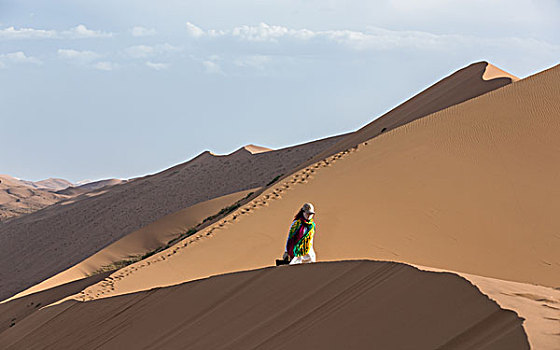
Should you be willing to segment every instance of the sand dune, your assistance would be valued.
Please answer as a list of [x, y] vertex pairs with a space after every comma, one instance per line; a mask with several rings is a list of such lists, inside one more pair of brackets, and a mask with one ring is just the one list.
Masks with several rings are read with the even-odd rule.
[[[319, 260], [333, 260], [362, 258], [392, 260], [506, 280], [552, 287], [560, 287], [560, 238], [557, 233], [560, 217], [554, 214], [560, 210], [560, 155], [559, 150], [560, 117], [560, 65], [544, 72], [403, 126], [352, 149], [328, 158], [286, 178], [225, 219], [162, 253], [116, 272], [109, 280], [86, 289], [78, 298], [92, 299], [171, 285], [216, 274], [268, 266], [282, 253], [287, 227], [297, 208], [305, 201], [316, 203], [318, 228], [315, 244]], [[549, 308], [558, 310], [558, 300], [553, 298]], [[556, 334], [548, 334], [545, 343], [557, 338]]]
[[384, 349], [529, 349], [520, 319], [512, 312], [501, 309], [469, 283], [455, 274], [423, 272], [406, 265], [386, 262], [355, 261], [317, 264], [303, 266], [272, 268], [214, 277], [177, 286], [86, 303], [71, 301], [42, 309], [0, 334], [0, 347], [7, 349], [37, 349], [42, 347], [91, 349], [95, 348], [194, 349], [274, 349], [278, 348], [365, 349], [377, 348]]
[[59, 285], [51, 289], [43, 291], [20, 298], [16, 300], [4, 303], [0, 303], [0, 338], [2, 338], [2, 332], [12, 327], [17, 323], [21, 322], [25, 318], [37, 311], [41, 308], [68, 296], [75, 294], [79, 292], [88, 286], [102, 280], [107, 277], [110, 273], [106, 272], [64, 284]]
[[245, 198], [259, 189], [253, 189], [227, 195], [203, 202], [168, 215], [142, 228], [127, 235], [72, 267], [42, 282], [15, 295], [8, 300], [17, 298], [77, 280], [107, 270], [115, 270], [123, 265], [141, 258], [145, 255], [167, 244], [185, 234], [190, 234], [189, 230], [198, 230], [215, 221], [211, 217], [228, 207]]
[[[136, 274], [147, 283], [142, 288], [171, 284], [219, 273], [267, 266], [281, 253], [288, 225], [298, 207], [305, 201], [313, 201], [317, 208], [318, 233], [316, 245], [320, 259], [382, 258], [459, 271], [495, 278], [554, 287], [560, 286], [560, 242], [556, 230], [560, 223], [554, 213], [560, 209], [558, 142], [560, 103], [553, 97], [560, 93], [560, 67], [549, 70], [473, 100], [406, 125], [350, 151], [346, 151], [315, 164], [285, 179], [219, 223], [186, 240], [172, 257], [178, 261], [153, 264], [132, 274], [126, 280], [134, 279]], [[173, 263], [182, 265], [181, 279], [166, 280], [165, 266]], [[160, 270], [149, 278], [140, 277], [144, 272]], [[242, 259], [249, 254], [253, 259]]]
[[256, 145], [251, 144], [244, 147], [244, 149], [245, 149], [253, 154], [255, 154], [272, 151], [272, 149], [260, 146], [256, 146]]
[[549, 349], [554, 350], [560, 348], [560, 290], [540, 286], [486, 278], [479, 276], [467, 274], [460, 274], [480, 289], [485, 294], [497, 302], [503, 308], [516, 311], [524, 320], [523, 326], [527, 334], [531, 348], [545, 350]]
[[50, 178], [36, 182], [32, 182], [33, 186], [37, 187], [35, 188], [46, 189], [52, 191], [58, 191], [73, 186], [73, 184], [69, 181], [64, 179], [56, 178]]
[[[354, 311], [370, 306], [378, 312], [365, 312], [360, 322], [346, 305], [327, 315], [320, 311], [334, 308], [315, 305], [303, 313], [312, 320], [303, 341], [336, 345], [339, 324], [360, 323], [348, 338], [375, 339], [381, 348], [395, 345], [395, 339], [407, 341], [422, 333], [424, 343], [403, 343], [401, 347], [432, 348], [528, 348], [519, 320], [496, 315], [495, 309], [475, 321], [454, 308], [460, 304], [466, 310], [479, 310], [477, 306], [464, 304], [463, 292], [445, 287], [427, 288], [443, 292], [432, 301], [419, 285], [398, 289], [413, 276], [403, 275], [387, 285], [394, 275], [363, 262], [332, 263], [320, 274], [321, 266], [269, 269], [218, 277], [149, 292], [144, 291], [154, 287], [169, 286], [213, 275], [268, 266], [281, 255], [288, 226], [295, 211], [304, 201], [312, 201], [317, 207], [318, 234], [314, 243], [320, 260], [383, 259], [459, 272], [503, 306], [513, 309], [528, 320], [525, 326], [532, 346], [541, 349], [555, 349], [559, 344], [555, 324], [560, 318], [560, 292], [549, 287], [560, 287], [560, 238], [556, 233], [560, 223], [553, 214], [560, 209], [558, 134], [560, 130], [560, 66], [507, 86], [516, 78], [486, 63], [478, 63], [459, 71], [355, 133], [338, 139], [315, 153], [325, 158], [289, 175], [232, 214], [161, 253], [122, 269], [63, 302], [35, 313], [1, 334], [0, 346], [33, 347], [46, 337], [61, 348], [68, 340], [100, 345], [89, 334], [107, 334], [105, 346], [131, 346], [150, 343], [152, 347], [191, 347], [214, 348], [218, 345], [245, 348], [289, 343], [289, 330], [296, 329], [302, 315], [293, 318], [272, 317], [256, 323], [248, 316], [274, 314], [274, 301], [268, 294], [248, 296], [247, 303], [237, 297], [225, 298], [229, 290], [260, 290], [284, 297], [287, 293], [276, 293], [286, 284], [317, 286], [313, 279], [328, 276], [319, 292], [335, 295], [358, 295]], [[225, 160], [270, 156], [278, 151], [259, 152], [247, 146], [227, 156], [214, 156], [207, 151], [192, 161], [218, 159], [222, 168]], [[434, 312], [433, 319], [419, 321], [418, 315], [425, 315], [424, 306], [432, 311], [439, 301], [457, 297], [459, 301], [450, 303], [453, 314]], [[98, 326], [82, 339], [63, 335], [81, 333], [90, 322]], [[184, 164], [153, 176], [155, 181], [178, 172]], [[248, 311], [247, 319], [229, 328], [227, 314], [237, 321]], [[367, 290], [388, 287], [377, 294], [361, 294], [363, 284]], [[115, 326], [135, 319], [135, 330]], [[211, 311], [197, 317], [191, 311], [197, 307]], [[151, 332], [164, 334], [155, 340], [141, 338]], [[387, 302], [393, 295], [408, 306]], [[339, 286], [333, 275], [350, 279]], [[266, 304], [251, 309], [256, 300], [267, 300]], [[443, 326], [460, 323], [453, 333]], [[186, 315], [178, 306], [188, 309], [189, 320], [181, 324]], [[356, 275], [352, 264], [365, 264]], [[316, 269], [297, 278], [293, 273]], [[418, 291], [412, 296], [398, 294], [410, 290]], [[113, 190], [96, 197], [115, 195]], [[372, 263], [387, 266], [403, 266], [386, 263]], [[279, 298], [278, 305], [285, 305], [287, 301]], [[276, 333], [278, 322], [285, 325]], [[79, 304], [75, 300], [95, 300]], [[384, 325], [375, 315], [383, 315]], [[116, 317], [115, 312], [127, 308]]]
[[507, 85], [520, 79], [486, 62], [476, 62], [439, 81], [417, 95], [396, 107], [350, 135], [315, 157], [312, 161], [317, 161], [357, 145], [381, 134], [420, 118], [484, 94]]
[[[193, 160], [152, 176], [136, 179], [126, 186], [112, 189], [109, 193], [99, 192], [98, 198], [76, 203], [69, 201], [41, 216], [32, 217], [7, 227], [0, 227], [0, 243], [4, 235], [4, 246], [16, 247], [46, 232], [57, 232], [56, 242], [71, 249], [71, 254], [65, 254], [57, 249], [57, 253], [43, 249], [44, 259], [51, 260], [56, 256], [61, 256], [63, 264], [49, 264], [41, 266], [41, 272], [28, 277], [20, 273], [15, 288], [4, 293], [0, 281], [0, 298], [7, 297], [12, 293], [34, 284], [84, 259], [107, 244], [164, 216], [201, 201], [234, 192], [268, 184], [272, 179], [288, 174], [292, 169], [313, 159], [317, 160], [377, 135], [384, 131], [406, 123], [432, 112], [463, 101], [509, 83], [515, 78], [483, 61], [469, 66], [444, 79], [380, 118], [354, 133], [277, 151], [254, 145], [248, 145], [227, 156], [214, 156], [208, 151]], [[83, 232], [90, 243], [82, 242], [79, 249], [73, 249], [72, 232]], [[482, 78], [490, 69], [493, 79], [488, 81]], [[87, 224], [78, 218], [88, 216]], [[121, 209], [118, 213], [106, 207]], [[180, 186], [187, 180], [190, 186]], [[10, 262], [19, 259], [11, 256]], [[0, 271], [0, 277], [8, 278]], [[319, 153], [320, 158], [312, 158]], [[165, 196], [165, 204], [161, 199]]]
[[[57, 232], [55, 242], [71, 250], [71, 254], [65, 254], [66, 248], [57, 247], [56, 253], [48, 249], [43, 249], [40, 261], [45, 259], [49, 261], [62, 256], [61, 264], [42, 264], [40, 272], [26, 277], [26, 272], [20, 273], [17, 281], [5, 293], [0, 281], [0, 298], [7, 297], [12, 293], [34, 284], [84, 259], [107, 244], [164, 216], [201, 201], [246, 189], [266, 185], [273, 179], [290, 173], [292, 169], [313, 159], [319, 160], [340, 150], [380, 134], [384, 128], [388, 130], [428, 114], [508, 84], [514, 77], [498, 70], [484, 61], [469, 66], [444, 79], [370, 124], [352, 134], [276, 151], [250, 144], [227, 156], [214, 156], [208, 151], [193, 160], [150, 177], [136, 179], [124, 187], [114, 188], [108, 193], [102, 193], [98, 198], [78, 203], [68, 202], [45, 213], [16, 223], [9, 227], [0, 227], [0, 244], [4, 238], [4, 246], [18, 247], [46, 232]], [[73, 245], [73, 232], [80, 232], [87, 238], [77, 250]], [[486, 81], [483, 77], [487, 70], [492, 70], [492, 80]], [[7, 273], [0, 270], [0, 277], [8, 278]], [[8, 260], [17, 262], [20, 257], [16, 256]], [[89, 217], [86, 223], [81, 218], [85, 216]], [[118, 212], [107, 208], [119, 208]], [[182, 186], [187, 181], [190, 186]]]
[[45, 189], [40, 189], [31, 182], [19, 180], [10, 176], [4, 175], [0, 175], [0, 222], [39, 210], [69, 197], [55, 193]]
[[114, 179], [108, 179], [104, 180], [90, 182], [82, 185], [76, 186], [72, 186], [56, 192], [56, 193], [65, 195], [74, 196], [80, 195], [94, 190], [105, 189], [108, 187], [112, 186], [126, 182], [126, 180]]
[[48, 179], [36, 182], [22, 180], [6, 175], [0, 175], [0, 221], [5, 221], [26, 214], [34, 212], [69, 198], [77, 196], [91, 191], [98, 190], [123, 182], [123, 180], [111, 179], [98, 181], [74, 187], [69, 181], [61, 179]]
[[215, 156], [207, 151], [188, 162], [176, 166], [154, 175], [136, 179], [107, 189], [89, 193], [0, 225], [0, 299], [4, 299], [64, 270], [85, 259], [109, 244], [165, 216], [200, 202], [232, 193], [266, 185], [279, 176], [290, 172], [297, 166], [338, 141], [340, 136], [278, 150], [254, 154], [243, 148], [227, 156]]

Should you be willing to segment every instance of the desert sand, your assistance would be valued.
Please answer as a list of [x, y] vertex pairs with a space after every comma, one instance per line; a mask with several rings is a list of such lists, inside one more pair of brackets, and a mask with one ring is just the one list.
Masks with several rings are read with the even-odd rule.
[[[403, 126], [363, 144], [358, 148], [335, 155], [298, 172], [266, 190], [263, 194], [217, 224], [182, 242], [174, 254], [165, 253], [171, 258], [139, 270], [117, 283], [125, 292], [172, 284], [220, 273], [262, 267], [271, 264], [273, 258], [281, 255], [287, 229], [296, 210], [306, 201], [316, 203], [318, 228], [316, 249], [322, 260], [362, 258], [381, 258], [458, 271], [494, 278], [553, 287], [560, 286], [559, 239], [554, 229], [555, 212], [560, 202], [557, 183], [560, 168], [556, 143], [557, 116], [559, 104], [554, 97], [558, 94], [559, 66], [547, 71]], [[165, 274], [166, 266], [173, 264], [185, 266], [180, 273]], [[530, 96], [528, 101], [518, 96]], [[252, 254], [252, 259], [241, 258]], [[146, 279], [144, 274], [154, 275]]]
[[258, 191], [258, 189], [251, 190], [242, 191], [205, 201], [166, 216], [126, 236], [97, 252], [83, 261], [42, 282], [15, 295], [9, 299], [19, 298], [26, 295], [78, 280], [101, 272], [114, 270], [120, 268], [119, 264], [140, 259], [148, 253], [165, 246], [171, 241], [178, 238], [183, 234], [189, 234], [189, 229], [203, 229], [206, 225], [216, 220], [209, 217], [216, 215], [223, 209], [228, 207]]
[[86, 349], [102, 348], [107, 349], [141, 348], [148, 349], [271, 349], [287, 348], [371, 349], [373, 344], [379, 349], [529, 349], [520, 319], [515, 313], [500, 308], [465, 280], [453, 274], [424, 272], [406, 265], [386, 262], [352, 261], [265, 269], [218, 276], [177, 286], [84, 303], [69, 301], [43, 309], [3, 332], [0, 338], [0, 347], [7, 349], [73, 348]]
[[[376, 344], [383, 348], [421, 336], [421, 341], [398, 345], [418, 348], [522, 348], [555, 349], [559, 347], [560, 293], [560, 244], [558, 211], [560, 204], [560, 159], [558, 134], [560, 130], [560, 66], [520, 80], [482, 61], [457, 72], [354, 133], [333, 138], [291, 163], [285, 172], [276, 171], [251, 200], [232, 213], [161, 252], [116, 271], [101, 281], [82, 282], [85, 287], [79, 293], [57, 292], [60, 299], [32, 314], [0, 334], [0, 345], [33, 348], [43, 338], [62, 348], [70, 342], [87, 342], [112, 348], [140, 345], [155, 347], [234, 347], [245, 348], [290, 344], [289, 332], [311, 320], [299, 342], [326, 340], [325, 346], [335, 347], [339, 325], [352, 325], [344, 341], [355, 340], [357, 346]], [[149, 177], [116, 186], [103, 193], [76, 202], [83, 210], [62, 213], [63, 204], [53, 206], [57, 219], [96, 212], [96, 201], [113, 201], [113, 212], [128, 205], [118, 197], [137, 195], [136, 205], [165, 207], [169, 212], [141, 225], [132, 221], [140, 216], [111, 217], [110, 209], [94, 217], [108, 220], [122, 237], [151, 223], [188, 206], [177, 208], [162, 194], [177, 190], [173, 176], [196, 163], [202, 168], [216, 160], [220, 169], [241, 159], [270, 159], [283, 150], [258, 153], [243, 148], [227, 156], [216, 156], [206, 152], [194, 160]], [[289, 224], [298, 208], [306, 201], [315, 203], [317, 227], [315, 246], [319, 261], [367, 259], [400, 262], [347, 262], [267, 269], [282, 253]], [[1, 291], [7, 296], [50, 276], [74, 259], [74, 265], [100, 249], [87, 240], [81, 255], [68, 258], [68, 248], [59, 254], [64, 263], [51, 264], [38, 274], [34, 265], [21, 269]], [[289, 301], [288, 280], [304, 287], [303, 299], [313, 304], [315, 293], [327, 304], [314, 304], [292, 318], [275, 310]], [[218, 183], [205, 179], [192, 185], [211, 199]], [[23, 315], [22, 303], [15, 299], [0, 305]], [[136, 182], [148, 180], [158, 189], [144, 193]], [[0, 238], [13, 245], [13, 237], [0, 225]], [[403, 264], [412, 264], [424, 270], [440, 270], [454, 273], [424, 273]], [[241, 166], [224, 175], [239, 174], [241, 180], [248, 180]], [[219, 183], [225, 195], [237, 183]], [[476, 297], [492, 308], [464, 301]], [[452, 286], [459, 282], [471, 288], [468, 293]], [[102, 343], [92, 340], [93, 334], [106, 334]], [[51, 289], [25, 296], [30, 299], [57, 289]], [[425, 276], [446, 276], [438, 284]], [[150, 333], [163, 335], [154, 340], [142, 338]], [[527, 319], [518, 333], [519, 316]], [[408, 281], [423, 281], [402, 290]], [[67, 233], [79, 228], [61, 226]], [[37, 213], [26, 216], [43, 221]], [[94, 238], [111, 241], [100, 233]], [[357, 310], [365, 310], [362, 318], [356, 316]], [[53, 242], [68, 242], [56, 236]], [[226, 273], [234, 274], [198, 280]]]
[[[4, 258], [0, 263], [0, 300], [34, 285], [82, 261], [109, 244], [165, 216], [205, 200], [248, 189], [268, 185], [275, 179], [289, 174], [296, 168], [324, 158], [366, 139], [379, 135], [383, 130], [399, 126], [433, 112], [505, 85], [512, 81], [510, 74], [486, 82], [482, 77], [490, 65], [485, 62], [479, 62], [462, 69], [432, 86], [363, 128], [353, 133], [276, 151], [250, 144], [227, 156], [216, 156], [207, 151], [192, 160], [151, 176], [136, 179], [126, 184], [117, 185], [109, 191], [101, 190], [89, 197], [68, 201], [44, 211], [0, 227], [0, 257]], [[83, 232], [79, 245], [74, 238], [74, 232]], [[40, 246], [29, 247], [29, 241], [40, 241]], [[16, 248], [24, 250], [18, 254], [12, 254]], [[33, 263], [28, 257], [33, 255]]]
[[[303, 202], [312, 201], [316, 206], [318, 231], [315, 244], [319, 260], [378, 259], [405, 262], [502, 280], [543, 286], [551, 296], [560, 283], [560, 238], [555, 230], [560, 220], [554, 213], [560, 209], [558, 142], [560, 104], [556, 98], [560, 93], [560, 66], [549, 70], [405, 125], [381, 136], [301, 170], [268, 189], [263, 194], [223, 220], [166, 251], [116, 272], [110, 280], [88, 288], [76, 298], [86, 300], [172, 285], [217, 274], [268, 266], [282, 253], [287, 229], [291, 219]], [[559, 320], [559, 300], [553, 295], [544, 307], [552, 309]]]

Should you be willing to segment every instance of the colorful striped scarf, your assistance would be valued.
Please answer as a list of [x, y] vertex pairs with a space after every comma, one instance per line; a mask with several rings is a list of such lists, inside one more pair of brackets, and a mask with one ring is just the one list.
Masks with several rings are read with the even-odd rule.
[[286, 249], [291, 259], [298, 256], [302, 256], [308, 254], [311, 248], [312, 242], [313, 237], [315, 232], [315, 224], [313, 219], [306, 221], [302, 219], [295, 219], [290, 227], [289, 234]]

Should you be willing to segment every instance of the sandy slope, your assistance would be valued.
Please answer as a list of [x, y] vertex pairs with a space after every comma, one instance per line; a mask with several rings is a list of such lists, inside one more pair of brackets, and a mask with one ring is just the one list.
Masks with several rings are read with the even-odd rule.
[[57, 286], [56, 287], [23, 297], [16, 300], [4, 303], [0, 303], [0, 338], [2, 337], [1, 333], [18, 323], [41, 308], [68, 296], [75, 294], [79, 292], [88, 286], [102, 280], [107, 277], [110, 273], [106, 272]]
[[26, 295], [84, 278], [90, 275], [97, 273], [101, 270], [115, 269], [118, 263], [124, 260], [136, 258], [163, 246], [193, 228], [199, 229], [204, 227], [204, 220], [218, 213], [223, 209], [250, 195], [259, 189], [242, 191], [220, 197], [194, 205], [164, 217], [128, 235], [113, 243], [74, 266], [54, 276], [15, 295], [9, 299], [19, 298]]
[[497, 302], [503, 308], [516, 311], [521, 317], [525, 319], [523, 326], [528, 336], [530, 344], [533, 349], [552, 350], [560, 348], [560, 290], [528, 284], [492, 279], [474, 275], [464, 274], [460, 274], [475, 285], [485, 294]]
[[158, 173], [83, 195], [0, 225], [0, 299], [4, 299], [76, 264], [111, 243], [167, 215], [197, 203], [228, 194], [265, 185], [279, 175], [288, 173], [298, 165], [335, 143], [341, 137], [334, 137], [283, 149], [255, 154], [243, 148], [227, 156], [215, 156], [206, 151], [192, 160]]
[[177, 286], [86, 303], [71, 301], [42, 309], [0, 334], [0, 347], [5, 349], [68, 348], [91, 349], [95, 348], [120, 349], [140, 347], [146, 349], [276, 349], [280, 348], [363, 349], [379, 348], [384, 349], [529, 349], [520, 319], [513, 312], [502, 310], [464, 279], [452, 274], [423, 272], [406, 265], [385, 262], [353, 261], [265, 269], [214, 277]]
[[[557, 232], [560, 225], [560, 160], [560, 100], [560, 65], [549, 70], [411, 123], [370, 141], [356, 149], [336, 155], [296, 173], [264, 192], [261, 196], [217, 224], [184, 241], [166, 252], [118, 271], [109, 280], [85, 290], [81, 297], [86, 299], [131, 292], [169, 285], [221, 273], [268, 266], [282, 253], [287, 228], [294, 213], [303, 202], [312, 201], [317, 207], [318, 232], [315, 245], [320, 260], [367, 258], [399, 261], [507, 280], [553, 287], [560, 287], [560, 237]], [[557, 299], [544, 306], [558, 310]]]

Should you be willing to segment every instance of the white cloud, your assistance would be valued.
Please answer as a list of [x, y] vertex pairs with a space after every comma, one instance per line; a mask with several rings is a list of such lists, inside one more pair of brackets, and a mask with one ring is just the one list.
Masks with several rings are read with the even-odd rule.
[[125, 53], [129, 56], [135, 58], [140, 58], [147, 57], [153, 55], [156, 51], [154, 47], [145, 45], [136, 45], [125, 49]]
[[223, 72], [220, 65], [216, 62], [210, 60], [206, 60], [202, 62], [202, 63], [207, 73], [216, 74], [223, 74]]
[[165, 70], [169, 67], [169, 64], [165, 63], [157, 63], [149, 61], [147, 61], [146, 64], [148, 67], [158, 71]]
[[68, 60], [73, 60], [77, 61], [88, 62], [96, 59], [102, 56], [96, 52], [85, 50], [80, 51], [72, 49], [58, 49], [57, 53], [59, 57]]
[[132, 36], [137, 37], [151, 36], [156, 34], [156, 30], [151, 28], [147, 28], [140, 26], [134, 26], [130, 31], [132, 35]]
[[276, 42], [279, 38], [286, 37], [290, 37], [302, 40], [308, 40], [318, 35], [318, 33], [305, 29], [292, 29], [282, 26], [269, 25], [265, 23], [261, 23], [257, 26], [249, 26], [245, 25], [233, 28], [231, 31], [231, 35], [239, 38], [243, 40], [261, 42], [269, 41]]
[[9, 53], [4, 54], [0, 54], [0, 67], [3, 68], [7, 67], [7, 63], [18, 64], [38, 64], [36, 65], [42, 64], [42, 61], [37, 58], [25, 55], [25, 53], [21, 51]]
[[147, 45], [138, 45], [129, 47], [124, 50], [125, 55], [129, 57], [136, 58], [143, 58], [172, 53], [181, 51], [182, 49], [167, 43], [163, 44], [151, 46]]
[[187, 31], [190, 36], [198, 38], [203, 36], [214, 37], [220, 37], [227, 36], [236, 37], [242, 40], [258, 42], [277, 42], [279, 38], [286, 37], [291, 37], [303, 40], [310, 39], [318, 35], [317, 33], [306, 29], [291, 29], [283, 26], [269, 25], [265, 23], [261, 23], [257, 26], [241, 25], [229, 30], [219, 30], [211, 29], [206, 31], [187, 21]]
[[97, 30], [92, 30], [88, 29], [85, 25], [81, 24], [74, 27], [69, 30], [62, 32], [63, 36], [71, 38], [103, 38], [112, 37], [114, 33], [110, 33]]
[[112, 37], [114, 33], [88, 29], [85, 25], [81, 24], [75, 27], [62, 31], [40, 29], [28, 28], [19, 28], [11, 27], [0, 29], [0, 39], [8, 40], [29, 39], [70, 39], [93, 38], [103, 38]]
[[421, 31], [399, 30], [392, 30], [376, 27], [368, 27], [363, 31], [357, 31], [344, 29], [336, 30], [315, 31], [307, 29], [295, 29], [284, 26], [270, 25], [263, 23], [256, 25], [243, 25], [225, 30], [204, 30], [187, 21], [187, 31], [190, 36], [198, 38], [206, 38], [210, 40], [216, 38], [226, 38], [261, 44], [271, 43], [275, 45], [282, 44], [304, 44], [308, 47], [312, 42], [316, 44], [329, 43], [357, 51], [368, 50], [415, 49], [420, 50], [444, 50], [461, 49], [465, 47], [478, 48], [485, 47], [490, 48], [501, 47], [522, 50], [531, 48], [553, 52], [560, 52], [560, 45], [551, 44], [544, 41], [531, 38], [508, 37], [504, 38], [480, 37], [470, 35], [452, 34], [435, 34]]
[[118, 68], [118, 66], [116, 63], [105, 61], [101, 61], [103, 62], [97, 62], [97, 63], [93, 65], [93, 68], [104, 71], [111, 71]]
[[236, 66], [248, 68], [254, 68], [259, 70], [263, 70], [265, 65], [271, 61], [271, 57], [264, 55], [249, 55], [247, 56], [240, 57], [234, 60], [234, 63]]
[[55, 38], [57, 34], [55, 30], [48, 30], [28, 28], [24, 28], [16, 29], [14, 26], [2, 29], [0, 29], [0, 39], [17, 39], [40, 38]]
[[193, 37], [197, 38], [200, 37], [205, 34], [204, 30], [189, 22], [187, 22], [186, 25], [188, 34]]

